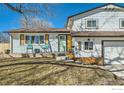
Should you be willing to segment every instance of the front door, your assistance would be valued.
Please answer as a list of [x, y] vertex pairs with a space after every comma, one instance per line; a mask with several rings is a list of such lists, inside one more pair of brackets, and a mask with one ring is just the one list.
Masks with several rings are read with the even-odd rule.
[[59, 35], [58, 38], [58, 51], [61, 52], [66, 52], [66, 35]]

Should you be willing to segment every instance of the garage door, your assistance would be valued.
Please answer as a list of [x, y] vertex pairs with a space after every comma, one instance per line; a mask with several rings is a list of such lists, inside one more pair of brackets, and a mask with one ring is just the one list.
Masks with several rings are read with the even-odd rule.
[[103, 50], [104, 56], [104, 63], [107, 64], [124, 64], [124, 41], [110, 41], [112, 42], [108, 41], [105, 41], [103, 44], [104, 52]]

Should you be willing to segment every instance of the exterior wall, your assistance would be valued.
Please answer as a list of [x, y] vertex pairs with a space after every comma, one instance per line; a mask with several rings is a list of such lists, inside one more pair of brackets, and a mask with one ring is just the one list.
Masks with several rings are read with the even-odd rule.
[[5, 50], [10, 49], [10, 43], [0, 43], [0, 53], [5, 53]]
[[[102, 55], [102, 40], [124, 40], [124, 37], [73, 37], [73, 46], [74, 44], [75, 48], [78, 48], [78, 41], [81, 41], [81, 51], [80, 51], [76, 49], [75, 52], [75, 56], [78, 57], [101, 57]], [[91, 42], [92, 40], [94, 44], [93, 46], [93, 50], [84, 50], [84, 43], [86, 40], [87, 42], [89, 38]]]
[[[78, 16], [77, 19], [75, 15], [72, 28], [73, 31], [124, 31], [124, 29], [120, 29], [120, 25], [119, 27], [120, 22], [119, 20], [123, 18], [124, 20], [124, 12], [120, 12], [114, 11], [116, 12], [112, 11], [103, 11], [99, 12], [96, 13], [92, 14], [91, 14], [87, 16], [82, 17], [81, 15], [80, 19]], [[98, 28], [90, 29], [86, 28], [86, 23], [85, 23], [87, 19], [96, 19], [98, 22]]]
[[[13, 41], [13, 44], [11, 49], [13, 50], [12, 53], [26, 53], [27, 44], [21, 45], [20, 44], [20, 34], [23, 34], [21, 33], [14, 33], [12, 34], [12, 38], [13, 38], [11, 42]], [[58, 35], [61, 34], [68, 34], [66, 33], [45, 33], [48, 34], [49, 34], [49, 40], [51, 45], [52, 51], [53, 52], [58, 52]], [[43, 44], [38, 45], [40, 44], [33, 44], [33, 48], [36, 49], [37, 48], [41, 50], [42, 51], [44, 51], [41, 47]], [[25, 33], [24, 34], [24, 35], [44, 35], [46, 34], [44, 33], [29, 33], [31, 34], [27, 33]]]

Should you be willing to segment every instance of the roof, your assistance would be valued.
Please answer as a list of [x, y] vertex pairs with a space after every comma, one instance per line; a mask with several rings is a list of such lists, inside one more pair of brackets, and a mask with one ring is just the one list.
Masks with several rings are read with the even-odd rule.
[[124, 37], [124, 31], [88, 31], [74, 32], [74, 31], [70, 34], [72, 34], [72, 37]]
[[104, 4], [100, 6], [87, 10], [73, 15], [69, 16], [68, 18], [78, 15], [91, 11], [95, 9], [103, 7], [108, 5], [112, 5], [117, 6], [123, 8], [124, 8], [124, 6], [119, 5], [114, 3], [106, 3], [108, 4]]
[[43, 30], [39, 29], [28, 29], [22, 28], [20, 29], [16, 29], [8, 31], [6, 32], [11, 33], [70, 33], [70, 31], [65, 28], [51, 28], [41, 29]]
[[[73, 21], [73, 17], [81, 15], [84, 15], [85, 13], [85, 15], [89, 13], [90, 12], [96, 11], [97, 10], [103, 7], [106, 9], [105, 6], [107, 6], [111, 5], [115, 6], [124, 10], [124, 6], [119, 5], [114, 3], [115, 4], [111, 3], [106, 3], [108, 4], [104, 4], [100, 6], [87, 10], [73, 15], [69, 16], [67, 19], [66, 28], [68, 26], [69, 20], [70, 19], [72, 18]], [[99, 11], [101, 11], [100, 9]], [[91, 12], [91, 14], [92, 14], [92, 13]]]

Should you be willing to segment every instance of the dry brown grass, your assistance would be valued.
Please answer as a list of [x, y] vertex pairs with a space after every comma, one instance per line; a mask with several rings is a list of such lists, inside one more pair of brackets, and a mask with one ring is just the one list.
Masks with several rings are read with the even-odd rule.
[[0, 85], [122, 85], [124, 84], [124, 80], [121, 79], [117, 77], [110, 72], [105, 70], [103, 70], [97, 67], [90, 67], [77, 65], [73, 63], [69, 63], [65, 64], [62, 62], [56, 62], [55, 59], [45, 58], [20, 58], [16, 59], [2, 59], [0, 62]]

